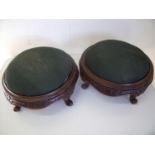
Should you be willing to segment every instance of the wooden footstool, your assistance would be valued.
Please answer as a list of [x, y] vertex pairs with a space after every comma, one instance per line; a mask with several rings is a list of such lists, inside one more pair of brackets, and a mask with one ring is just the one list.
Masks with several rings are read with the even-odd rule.
[[7, 99], [11, 102], [11, 104], [15, 105], [14, 111], [19, 111], [22, 106], [28, 108], [37, 109], [42, 108], [47, 106], [53, 102], [59, 99], [63, 99], [68, 106], [72, 105], [72, 100], [71, 102], [70, 97], [73, 92], [76, 82], [78, 78], [78, 70], [76, 65], [73, 59], [67, 54], [63, 51], [55, 48], [49, 47], [38, 47], [29, 49], [16, 56], [8, 66], [4, 73], [3, 80], [3, 85]]
[[84, 82], [81, 88], [88, 88], [89, 84], [93, 85], [96, 89], [105, 94], [111, 96], [116, 96], [128, 94], [130, 95], [130, 103], [136, 103], [137, 101], [136, 97], [144, 92], [151, 83], [153, 79], [153, 66], [151, 60], [138, 48], [132, 45], [122, 41], [112, 40], [106, 40], [97, 43], [89, 47], [83, 54], [81, 58], [79, 63], [80, 67], [80, 73], [81, 77]]

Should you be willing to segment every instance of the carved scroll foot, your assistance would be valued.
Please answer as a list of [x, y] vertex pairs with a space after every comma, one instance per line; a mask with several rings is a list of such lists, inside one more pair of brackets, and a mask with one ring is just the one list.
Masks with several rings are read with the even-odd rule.
[[21, 107], [19, 106], [15, 106], [14, 109], [15, 112], [17, 112], [21, 110]]
[[73, 105], [73, 101], [69, 99], [66, 99], [64, 100], [66, 105], [68, 106], [72, 106]]
[[80, 86], [84, 89], [87, 89], [89, 87], [89, 83], [87, 82], [84, 83]]
[[130, 101], [132, 104], [136, 104], [138, 102], [136, 98], [136, 95], [130, 95]]

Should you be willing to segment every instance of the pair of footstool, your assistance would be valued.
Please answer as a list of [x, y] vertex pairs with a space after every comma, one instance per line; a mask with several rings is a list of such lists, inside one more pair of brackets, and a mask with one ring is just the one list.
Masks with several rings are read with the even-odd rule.
[[[35, 109], [39, 109], [47, 106], [57, 100], [62, 99], [65, 101], [66, 105], [71, 106], [73, 103], [70, 98], [74, 90], [78, 77], [79, 73], [78, 68], [71, 56], [59, 49], [51, 47], [36, 47], [27, 50], [21, 53], [14, 58], [8, 66], [4, 73], [2, 81], [3, 86], [5, 91], [4, 91], [7, 98], [14, 106], [14, 111], [19, 111], [21, 107], [25, 107]], [[153, 79], [153, 66], [151, 60], [138, 48], [132, 45], [122, 41], [114, 40], [106, 40], [97, 43], [91, 46], [83, 53], [79, 62], [81, 79], [84, 81], [82, 88], [87, 88], [90, 84], [102, 93], [107, 95], [114, 96], [129, 94], [131, 103], [136, 103], [137, 101], [136, 97], [144, 92], [151, 83]]]

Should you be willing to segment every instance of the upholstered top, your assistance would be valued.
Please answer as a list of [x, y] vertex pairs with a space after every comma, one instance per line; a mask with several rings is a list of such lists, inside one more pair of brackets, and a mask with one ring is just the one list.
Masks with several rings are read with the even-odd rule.
[[125, 42], [114, 40], [106, 40], [97, 43], [88, 48], [86, 53], [85, 60], [86, 65], [94, 74], [103, 79], [109, 81], [122, 84], [133, 83], [138, 81], [144, 78], [145, 76], [149, 71], [149, 58], [138, 48], [132, 45]]
[[63, 51], [55, 48], [49, 47], [37, 47], [35, 48], [29, 49], [16, 56], [7, 68], [4, 74], [4, 80], [8, 88], [13, 92], [20, 95], [29, 96], [36, 96], [45, 94], [54, 90], [61, 86], [65, 81], [68, 77], [71, 72], [73, 64], [73, 61], [71, 57]]

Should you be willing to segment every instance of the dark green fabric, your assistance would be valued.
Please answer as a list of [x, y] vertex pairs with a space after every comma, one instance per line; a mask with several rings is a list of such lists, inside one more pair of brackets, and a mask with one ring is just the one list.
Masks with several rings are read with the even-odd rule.
[[25, 51], [20, 54], [14, 58], [14, 59], [9, 65], [4, 74], [5, 83], [10, 90], [17, 94], [27, 96], [35, 96], [45, 94], [54, 90], [61, 86], [65, 81], [68, 77], [72, 69], [73, 61], [71, 57], [63, 51], [55, 48], [47, 47], [37, 47]]
[[106, 40], [95, 44], [91, 46], [86, 54], [85, 61], [87, 66], [95, 75], [99, 76], [99, 77], [112, 82], [123, 84], [136, 82], [137, 81], [143, 79], [148, 72], [149, 70], [149, 60], [147, 56], [138, 48], [130, 44], [121, 41], [113, 40]]

